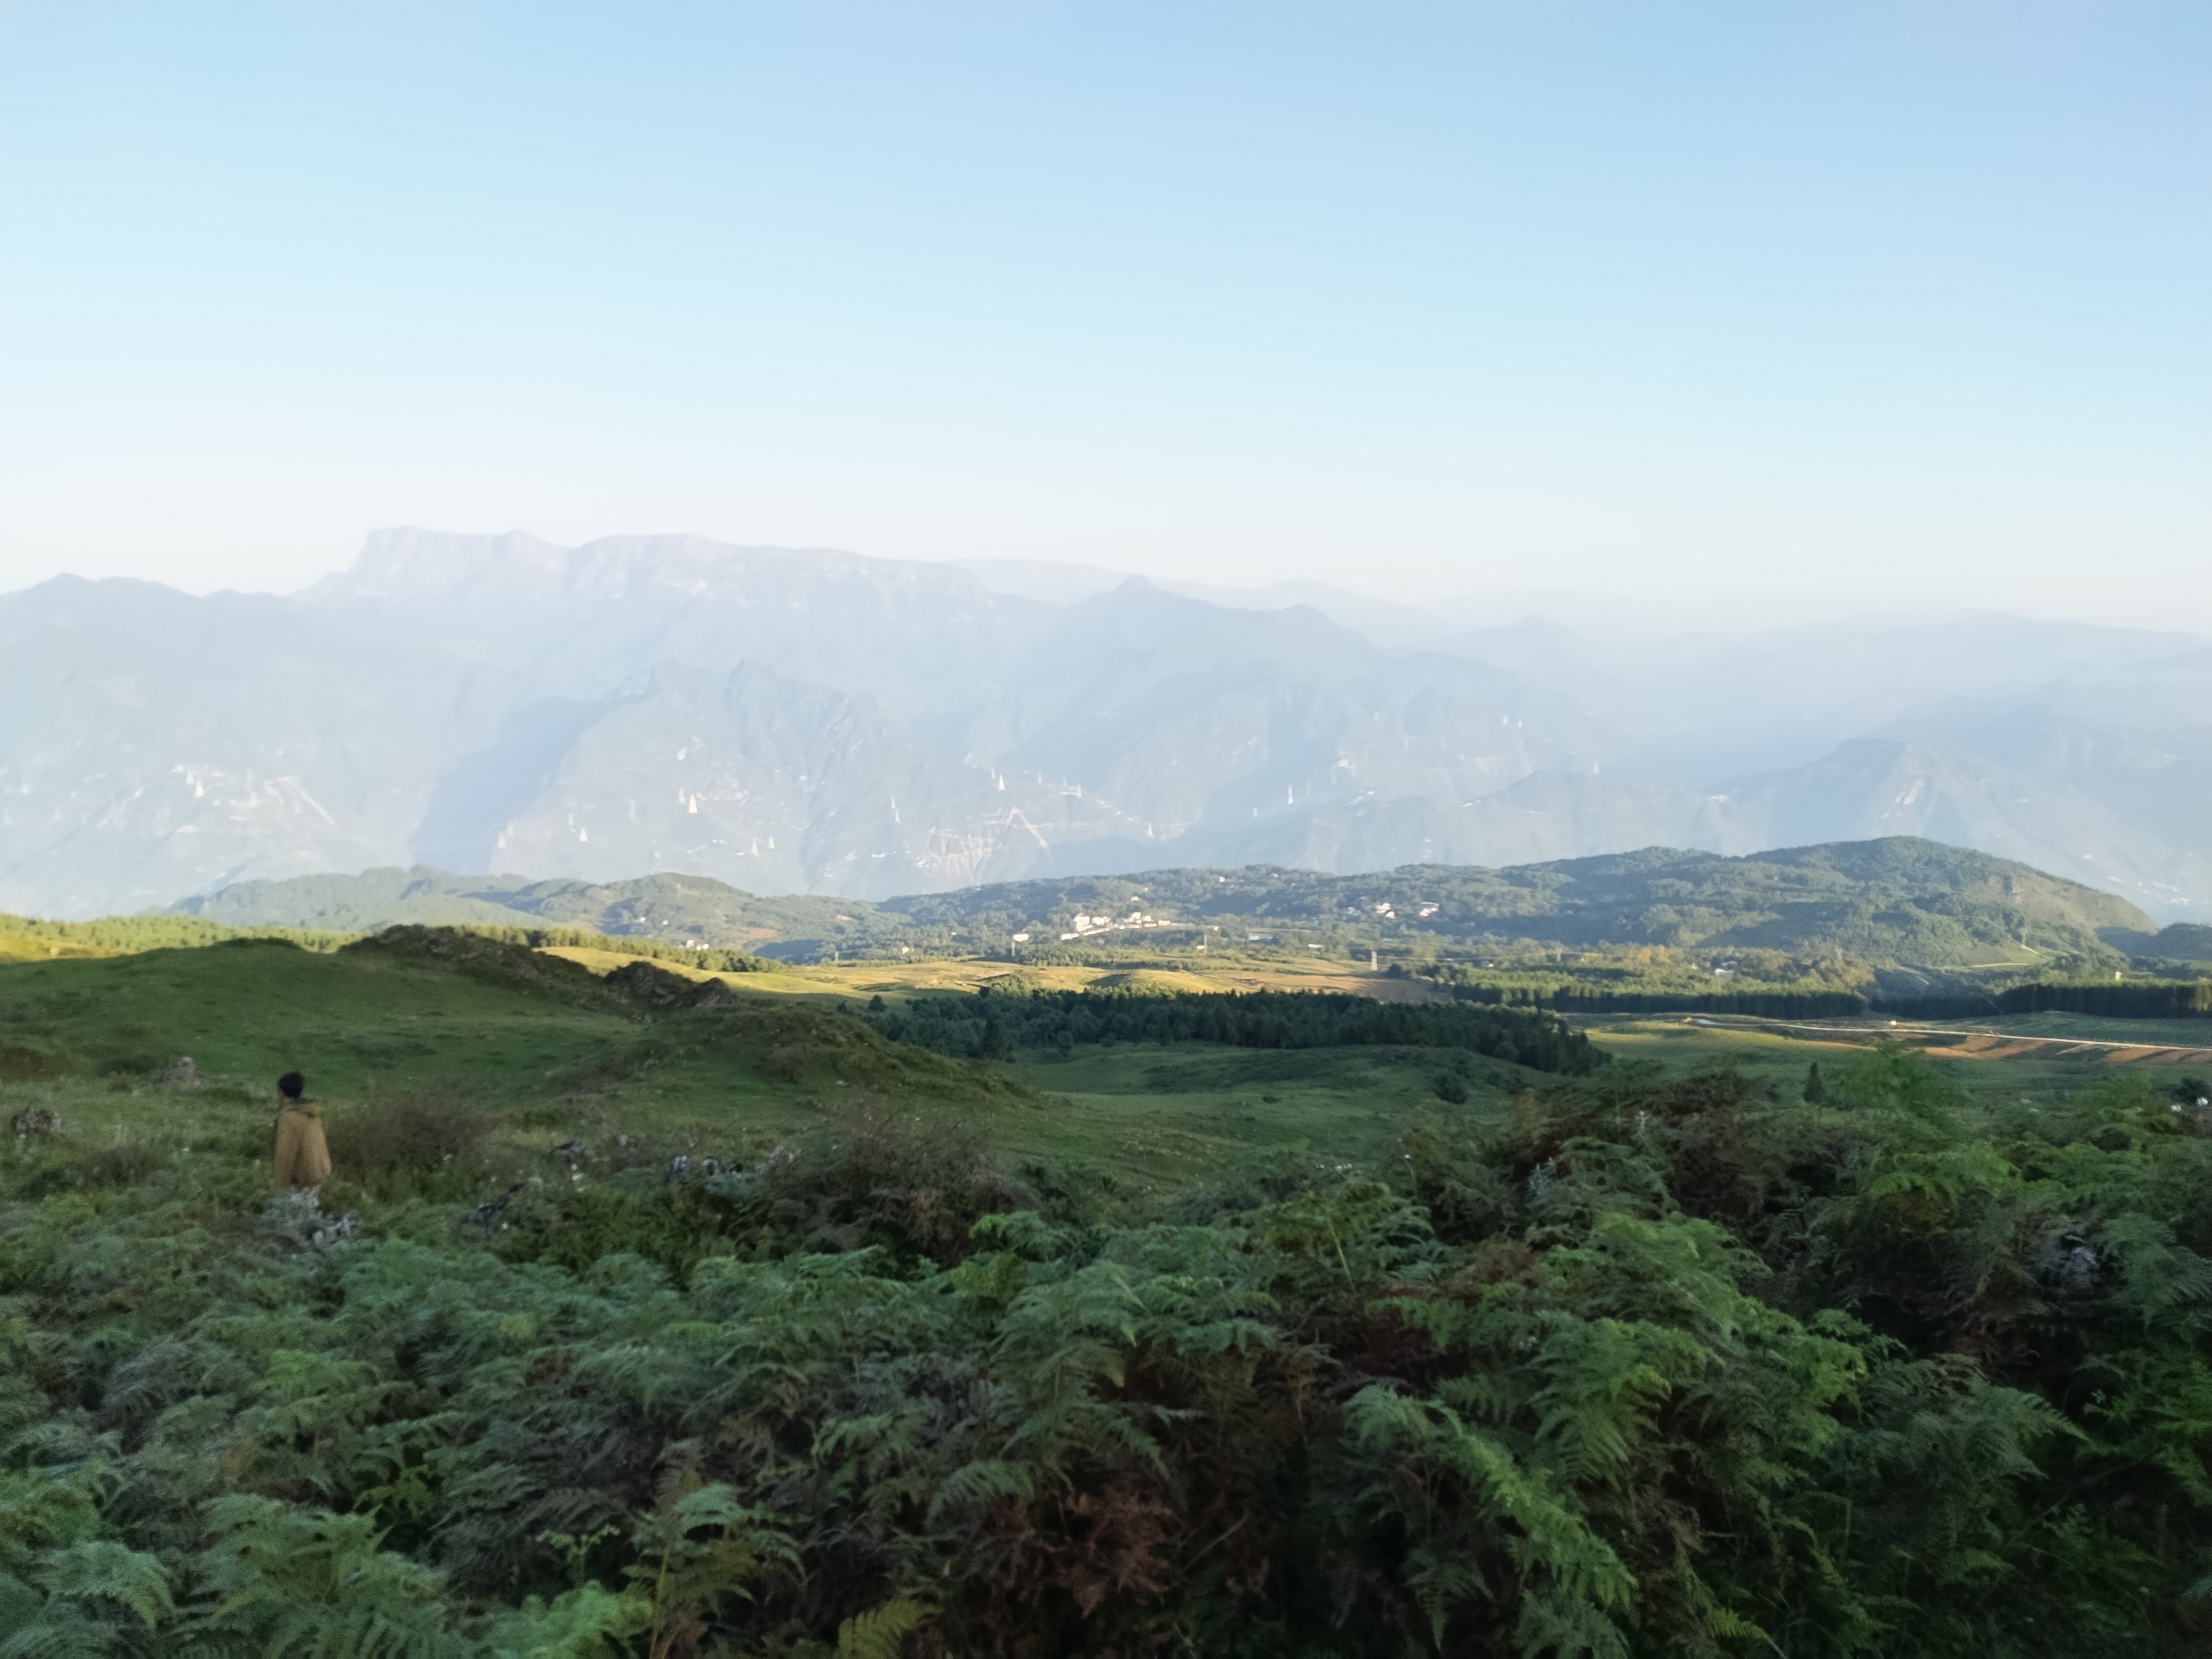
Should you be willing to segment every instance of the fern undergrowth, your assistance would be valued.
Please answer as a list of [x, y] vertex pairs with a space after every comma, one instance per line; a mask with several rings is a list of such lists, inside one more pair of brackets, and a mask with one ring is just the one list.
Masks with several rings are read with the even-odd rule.
[[247, 1148], [146, 1153], [27, 1140], [0, 1166], [0, 1656], [894, 1659], [979, 1655], [1507, 1656], [2063, 1656], [2204, 1652], [2212, 1635], [2212, 1146], [2191, 1115], [2124, 1084], [2014, 1119], [1972, 1120], [1935, 1061], [1887, 1049], [1838, 1068], [1816, 1105], [1777, 1100], [1730, 1068], [1675, 1076], [1623, 1063], [1520, 1098], [1505, 1123], [1439, 1115], [1377, 1171], [1288, 1156], [1253, 1163], [1146, 1216], [1079, 1170], [996, 1168], [984, 1147], [866, 1120], [745, 1169], [629, 1167], [610, 1148], [509, 1192], [456, 1194], [452, 1176], [403, 1160], [351, 1194], [357, 1228], [270, 1196]]

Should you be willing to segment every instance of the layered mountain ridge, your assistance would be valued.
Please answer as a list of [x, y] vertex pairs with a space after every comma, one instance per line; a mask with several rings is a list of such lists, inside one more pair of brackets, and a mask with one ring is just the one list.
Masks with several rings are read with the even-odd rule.
[[1983, 617], [1810, 625], [1754, 636], [1605, 635], [1480, 605], [1417, 612], [1308, 584], [1243, 597], [1085, 577], [1059, 601], [1038, 576], [809, 550], [742, 549], [688, 536], [611, 538], [581, 546], [408, 530], [377, 533], [351, 568], [295, 596], [183, 594], [148, 583], [61, 579], [0, 599], [0, 909], [74, 916], [161, 907], [240, 881], [410, 864], [600, 883], [654, 870], [706, 875], [753, 893], [888, 897], [1036, 878], [1261, 863], [1344, 873], [1413, 864], [1519, 865], [1667, 845], [1730, 854], [1827, 841], [1918, 835], [2014, 859], [2124, 895], [2163, 921], [2212, 906], [2212, 824], [2200, 807], [2212, 755], [2212, 646], [2186, 637]]

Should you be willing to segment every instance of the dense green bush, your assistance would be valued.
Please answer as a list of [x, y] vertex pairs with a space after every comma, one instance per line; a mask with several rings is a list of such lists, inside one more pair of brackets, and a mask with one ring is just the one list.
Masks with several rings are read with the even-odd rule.
[[427, 1172], [457, 1163], [473, 1177], [480, 1175], [486, 1142], [495, 1125], [490, 1114], [460, 1085], [386, 1094], [330, 1118], [325, 1131], [335, 1164], [355, 1180], [374, 1183], [395, 1175]]
[[98, 1167], [58, 1142], [6, 1153], [0, 1266], [0, 1650], [10, 1654], [434, 1656], [1449, 1655], [2063, 1656], [2203, 1652], [2212, 1629], [2212, 1146], [2189, 1109], [2122, 1081], [2046, 1110], [1972, 1121], [1936, 1062], [1888, 1048], [1831, 1067], [1820, 1103], [1780, 1103], [1727, 1068], [1685, 1077], [1622, 1063], [1519, 1098], [1504, 1122], [1443, 1113], [1380, 1172], [1275, 1153], [1133, 1221], [1106, 1181], [1062, 1170], [999, 1174], [979, 1144], [880, 1115], [734, 1170], [595, 1143], [484, 1204], [436, 1205], [395, 1181], [350, 1238], [293, 1200], [270, 1200], [258, 1163], [205, 1151]]

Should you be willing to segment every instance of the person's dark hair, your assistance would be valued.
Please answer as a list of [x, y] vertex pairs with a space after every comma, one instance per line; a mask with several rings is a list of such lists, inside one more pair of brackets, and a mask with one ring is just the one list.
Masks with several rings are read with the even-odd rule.
[[288, 1073], [278, 1079], [276, 1085], [280, 1094], [283, 1098], [297, 1100], [304, 1095], [305, 1079], [301, 1074], [295, 1071]]

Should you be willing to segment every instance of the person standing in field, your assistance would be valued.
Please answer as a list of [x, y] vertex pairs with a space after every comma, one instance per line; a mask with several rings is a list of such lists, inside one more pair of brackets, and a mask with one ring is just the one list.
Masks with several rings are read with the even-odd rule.
[[304, 1097], [305, 1080], [301, 1073], [292, 1071], [276, 1081], [281, 1104], [276, 1127], [275, 1177], [279, 1187], [319, 1189], [332, 1170], [319, 1106]]

